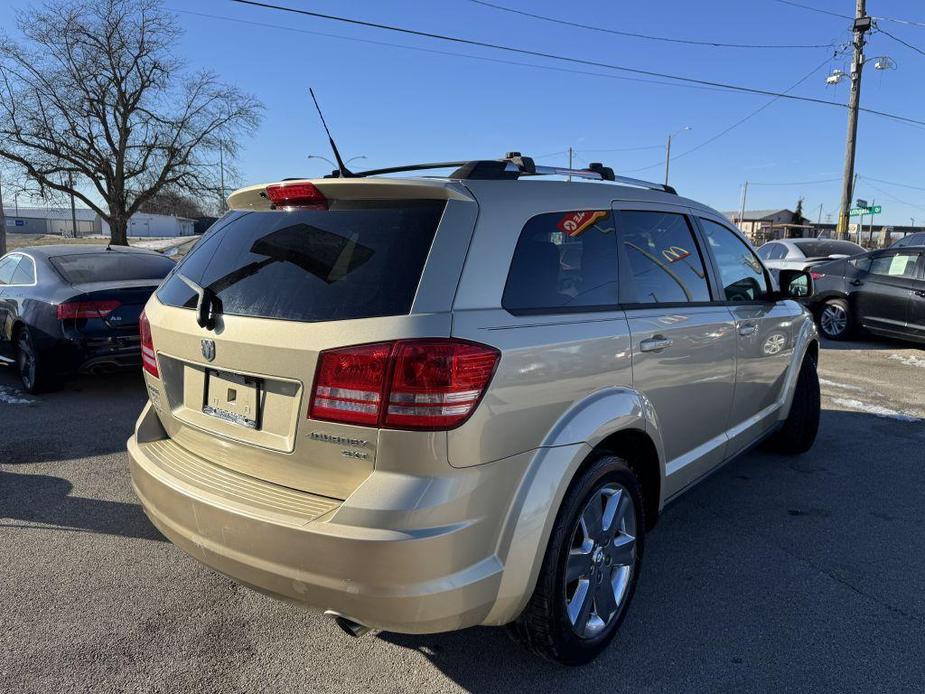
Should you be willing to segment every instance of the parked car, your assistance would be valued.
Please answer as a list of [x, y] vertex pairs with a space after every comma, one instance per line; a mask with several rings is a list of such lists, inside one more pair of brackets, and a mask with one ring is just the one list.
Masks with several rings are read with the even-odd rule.
[[816, 292], [807, 300], [824, 335], [835, 340], [848, 339], [860, 328], [876, 334], [921, 342], [925, 342], [925, 247], [908, 246], [875, 251], [849, 259], [836, 261], [816, 266], [811, 270]]
[[865, 249], [852, 241], [814, 238], [779, 239], [765, 243], [757, 251], [765, 266], [772, 270], [789, 269], [806, 270], [815, 265], [839, 258], [848, 257], [864, 253]]
[[925, 246], [925, 232], [914, 232], [916, 233], [911, 233], [899, 238], [891, 244], [890, 248], [899, 248], [915, 246]]
[[141, 320], [143, 365], [149, 398], [128, 445], [133, 486], [151, 520], [168, 538], [206, 565], [264, 592], [323, 611], [354, 636], [371, 629], [425, 634], [481, 625], [504, 625], [534, 652], [566, 664], [586, 663], [608, 645], [623, 619], [639, 578], [646, 534], [667, 502], [761, 439], [792, 455], [811, 448], [819, 422], [818, 335], [810, 314], [790, 296], [812, 290], [808, 273], [781, 270], [784, 292], [778, 289], [750, 246], [719, 212], [679, 196], [667, 186], [618, 177], [600, 164], [570, 174], [617, 184], [535, 180], [538, 175], [568, 173], [513, 154], [503, 160], [466, 162], [445, 178], [354, 177], [285, 181], [243, 189], [229, 196], [230, 213], [211, 228], [148, 302]]
[[94, 373], [139, 366], [141, 362], [138, 328], [138, 318], [144, 305], [162, 278], [175, 266], [174, 262], [153, 251], [130, 248], [74, 244], [29, 247], [13, 251], [0, 258], [0, 362], [14, 366], [18, 371], [24, 389], [31, 393], [54, 387], [62, 377], [77, 371]]

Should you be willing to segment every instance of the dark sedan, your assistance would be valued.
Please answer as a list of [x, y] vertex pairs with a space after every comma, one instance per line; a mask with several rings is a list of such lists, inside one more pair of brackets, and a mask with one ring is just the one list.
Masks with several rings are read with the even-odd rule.
[[874, 251], [858, 256], [814, 266], [810, 271], [814, 281], [814, 293], [808, 302], [825, 336], [835, 340], [849, 338], [859, 327], [876, 334], [921, 342], [925, 342], [925, 247], [901, 247]]
[[62, 376], [79, 371], [98, 373], [141, 365], [138, 319], [146, 301], [175, 263], [157, 252], [131, 248], [74, 244], [41, 246], [19, 249], [0, 258], [0, 361], [17, 367], [24, 388], [32, 393], [53, 387]]

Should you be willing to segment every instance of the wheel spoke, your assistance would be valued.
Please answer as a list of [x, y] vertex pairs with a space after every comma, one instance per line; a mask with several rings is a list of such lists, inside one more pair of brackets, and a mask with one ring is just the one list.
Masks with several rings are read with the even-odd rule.
[[615, 566], [629, 566], [633, 565], [635, 558], [635, 549], [636, 541], [635, 537], [625, 534], [619, 534], [614, 539], [612, 544], [605, 550]]
[[586, 507], [582, 514], [582, 522], [584, 531], [587, 537], [595, 541], [602, 539], [603, 533], [603, 529], [602, 508], [600, 500], [600, 494], [595, 494]]
[[620, 530], [624, 516], [629, 505], [628, 496], [623, 490], [619, 490], [609, 496], [603, 512], [603, 537], [606, 539], [612, 538]]
[[567, 562], [565, 579], [567, 584], [589, 575], [592, 564], [592, 555], [590, 551], [583, 551], [583, 548], [571, 549]]
[[617, 605], [613, 587], [610, 576], [606, 576], [604, 580], [597, 584], [597, 588], [595, 592], [595, 606], [597, 614], [604, 623], [608, 622], [611, 615], [615, 612]]
[[590, 584], [588, 580], [581, 580], [578, 585], [574, 595], [567, 608], [568, 615], [577, 633], [583, 634], [587, 626], [594, 600]]

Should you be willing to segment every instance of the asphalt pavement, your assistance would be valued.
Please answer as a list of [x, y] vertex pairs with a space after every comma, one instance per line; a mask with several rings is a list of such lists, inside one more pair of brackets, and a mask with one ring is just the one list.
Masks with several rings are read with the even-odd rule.
[[820, 368], [824, 396], [820, 435], [812, 452], [793, 459], [757, 450], [733, 462], [669, 507], [648, 539], [640, 585], [618, 639], [599, 661], [578, 670], [558, 667], [527, 655], [499, 629], [478, 628], [430, 637], [379, 633], [352, 640], [323, 617], [253, 592], [204, 567], [163, 539], [147, 520], [131, 490], [124, 443], [145, 400], [141, 375], [74, 379], [57, 393], [34, 397], [21, 394], [11, 371], [0, 367], [0, 692], [265, 692], [814, 691], [925, 691], [925, 350], [889, 340], [824, 345]]

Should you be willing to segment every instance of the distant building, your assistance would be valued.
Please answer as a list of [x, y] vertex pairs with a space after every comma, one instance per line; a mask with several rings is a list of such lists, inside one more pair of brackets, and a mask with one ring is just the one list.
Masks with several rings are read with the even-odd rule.
[[767, 209], [763, 210], [746, 210], [743, 217], [741, 211], [724, 212], [724, 215], [755, 243], [762, 243], [774, 239], [811, 237], [816, 235], [813, 226], [809, 220], [788, 209]]
[[[4, 204], [6, 231], [10, 233], [19, 233], [73, 236], [74, 225], [70, 208], [55, 208], [13, 207]], [[130, 220], [127, 232], [129, 237], [166, 237], [189, 236], [194, 234], [195, 220], [176, 216], [145, 213], [136, 213]], [[84, 208], [76, 208], [77, 236], [101, 235], [110, 236], [110, 226], [95, 211]]]

